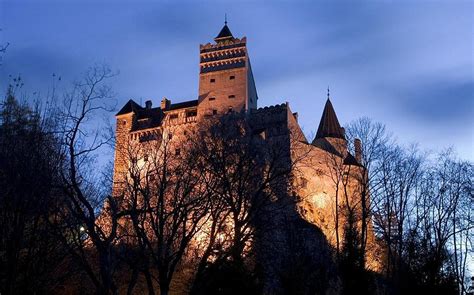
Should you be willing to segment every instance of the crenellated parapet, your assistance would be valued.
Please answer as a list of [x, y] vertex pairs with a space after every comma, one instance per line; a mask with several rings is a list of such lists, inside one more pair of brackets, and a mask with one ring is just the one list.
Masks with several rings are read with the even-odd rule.
[[245, 47], [247, 41], [246, 37], [240, 38], [242, 39], [232, 37], [232, 38], [216, 42], [217, 43], [211, 43], [201, 44], [200, 47], [200, 54], [204, 53], [219, 50], [223, 50], [236, 48], [241, 47]]
[[204, 45], [200, 45], [200, 73], [206, 73], [216, 71], [245, 67], [247, 63], [246, 37], [240, 39], [231, 37], [232, 38], [220, 41], [214, 44], [208, 43]]

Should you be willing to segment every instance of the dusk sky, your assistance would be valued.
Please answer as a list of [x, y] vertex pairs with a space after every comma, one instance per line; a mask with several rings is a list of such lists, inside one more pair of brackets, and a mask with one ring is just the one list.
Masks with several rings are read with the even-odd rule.
[[119, 109], [131, 97], [139, 103], [151, 98], [156, 106], [164, 95], [175, 103], [198, 98], [199, 44], [211, 42], [223, 26], [225, 12], [228, 17], [229, 27], [235, 37], [246, 36], [259, 98], [259, 107], [288, 102], [293, 112], [298, 112], [300, 122], [306, 134], [315, 133], [326, 98], [326, 87], [330, 86], [332, 102], [342, 125], [363, 116], [385, 123], [403, 145], [418, 141], [422, 149], [437, 151], [452, 145], [463, 159], [474, 160], [474, 2], [390, 1], [351, 2], [317, 1], [196, 1], [192, 2], [156, 1], [0, 1], [0, 43], [10, 43], [0, 67], [0, 91], [5, 92], [11, 75], [21, 75], [25, 82], [22, 92], [39, 92], [45, 95], [52, 86], [52, 73], [61, 76], [62, 86], [67, 87], [94, 63], [105, 63], [121, 73], [112, 81]]

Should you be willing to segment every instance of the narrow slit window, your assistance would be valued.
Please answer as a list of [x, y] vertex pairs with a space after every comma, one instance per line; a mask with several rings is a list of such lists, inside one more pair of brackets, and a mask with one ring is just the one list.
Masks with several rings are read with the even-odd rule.
[[230, 99], [234, 99], [235, 97], [235, 95], [229, 95], [228, 98]]
[[216, 98], [215, 97], [211, 97], [210, 96], [209, 101], [214, 101]]

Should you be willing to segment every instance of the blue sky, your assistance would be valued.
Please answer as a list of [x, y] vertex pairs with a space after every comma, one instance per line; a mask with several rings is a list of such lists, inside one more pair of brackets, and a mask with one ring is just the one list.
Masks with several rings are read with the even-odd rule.
[[423, 149], [437, 151], [452, 145], [462, 158], [474, 160], [474, 2], [438, 1], [260, 1], [200, 1], [186, 2], [164, 1], [17, 1], [0, 0], [0, 43], [11, 43], [0, 67], [0, 90], [5, 91], [9, 75], [21, 75], [26, 83], [22, 91], [46, 93], [52, 86], [52, 74], [60, 75], [65, 88], [92, 64], [105, 62], [121, 73], [112, 81], [118, 108], [131, 97], [138, 102], [152, 99], [156, 106], [164, 95], [174, 102], [196, 99], [198, 88], [199, 45], [211, 41], [222, 27], [225, 12], [228, 16], [230, 29], [236, 37], [247, 36], [250, 55], [259, 96], [259, 106], [271, 105], [289, 101], [292, 110], [299, 113], [300, 122], [307, 134], [316, 131], [326, 97], [326, 88], [330, 85], [332, 101], [341, 123], [345, 124], [361, 116], [367, 116], [386, 124], [402, 143], [418, 142]]

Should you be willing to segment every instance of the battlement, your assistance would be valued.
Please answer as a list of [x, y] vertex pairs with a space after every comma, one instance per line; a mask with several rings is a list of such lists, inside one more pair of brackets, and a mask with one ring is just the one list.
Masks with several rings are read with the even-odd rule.
[[230, 69], [241, 68], [245, 67], [247, 63], [247, 54], [245, 37], [243, 40], [232, 38], [220, 41], [215, 44], [200, 45], [200, 72], [205, 73]]
[[252, 114], [262, 113], [267, 112], [271, 112], [286, 111], [288, 108], [288, 102], [286, 102], [284, 103], [275, 105], [267, 106], [252, 110]]
[[211, 43], [201, 44], [200, 47], [200, 53], [205, 53], [213, 51], [231, 49], [241, 47], [245, 47], [246, 45], [246, 37], [241, 38], [243, 39], [236, 38], [220, 41], [215, 43]]

